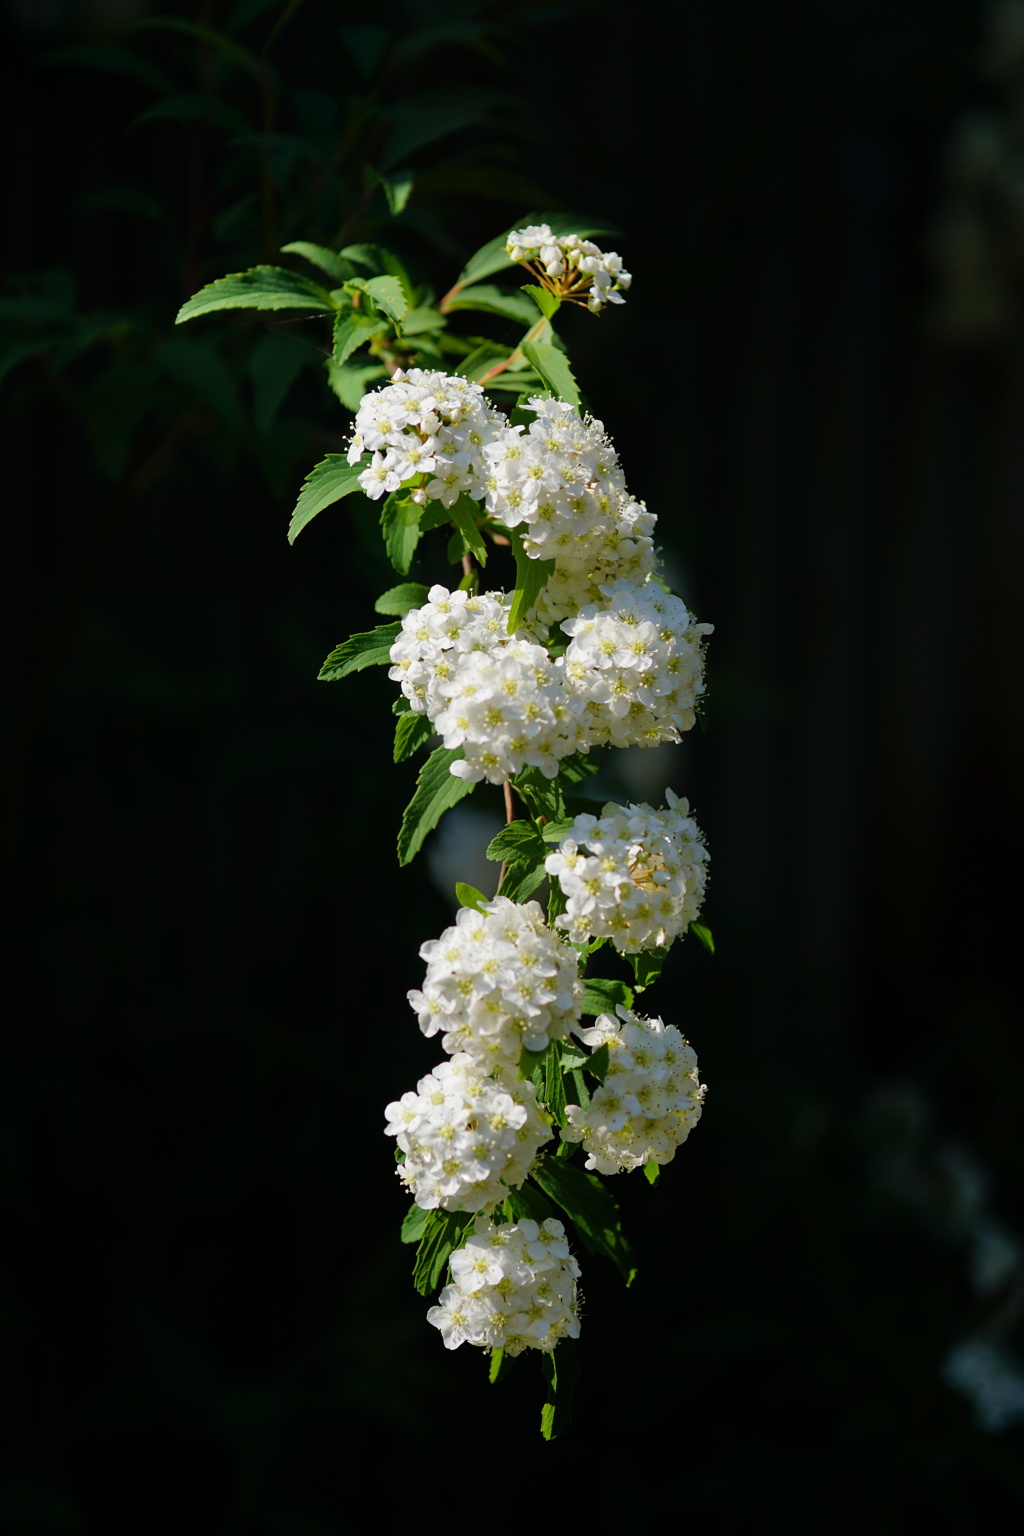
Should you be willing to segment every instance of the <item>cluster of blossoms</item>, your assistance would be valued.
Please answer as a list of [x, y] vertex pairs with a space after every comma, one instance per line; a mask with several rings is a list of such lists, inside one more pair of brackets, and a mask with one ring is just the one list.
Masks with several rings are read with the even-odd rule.
[[519, 905], [500, 895], [479, 909], [460, 908], [455, 924], [421, 947], [420, 955], [428, 964], [423, 989], [407, 994], [424, 1034], [429, 1037], [443, 1029], [442, 1045], [446, 1051], [463, 1053], [483, 1070], [514, 1078], [523, 1047], [538, 1052], [579, 1023], [583, 986], [579, 979], [577, 957], [566, 942], [547, 926], [537, 901]]
[[480, 498], [486, 469], [482, 448], [506, 422], [502, 414], [489, 406], [481, 386], [457, 375], [413, 369], [406, 373], [398, 369], [388, 385], [362, 396], [348, 453], [348, 462], [354, 466], [367, 450], [373, 455], [370, 464], [357, 478], [366, 495], [374, 499], [398, 490], [408, 482], [416, 481], [412, 494], [417, 501], [439, 500], [448, 508], [463, 494]]
[[525, 1217], [514, 1224], [497, 1226], [489, 1223], [449, 1257], [453, 1282], [443, 1289], [439, 1303], [426, 1314], [429, 1322], [440, 1330], [446, 1347], [453, 1350], [465, 1342], [517, 1355], [528, 1347], [550, 1352], [562, 1337], [579, 1337], [577, 1286], [580, 1270], [569, 1250], [562, 1223], [552, 1218], [540, 1224]]
[[582, 1142], [588, 1155], [585, 1167], [606, 1175], [632, 1170], [648, 1162], [669, 1163], [700, 1117], [706, 1088], [699, 1081], [696, 1054], [675, 1027], [665, 1026], [660, 1018], [646, 1019], [619, 1006], [616, 1017], [601, 1014], [593, 1028], [580, 1032], [582, 1040], [593, 1048], [608, 1047], [609, 1065], [603, 1085], [595, 1092], [587, 1109], [572, 1104], [566, 1107], [567, 1124], [560, 1133], [565, 1141]]
[[483, 449], [488, 467], [484, 499], [485, 509], [509, 527], [522, 527], [523, 549], [531, 559], [556, 560], [556, 578], [546, 584], [538, 614], [547, 624], [577, 612], [582, 604], [598, 599], [601, 583], [625, 577], [642, 583], [654, 572], [653, 515], [628, 495], [618, 459], [600, 421], [582, 418], [568, 405], [558, 400], [534, 398], [527, 403], [536, 416], [526, 431], [522, 425], [504, 427]]
[[689, 815], [688, 803], [666, 788], [667, 810], [657, 811], [647, 804], [605, 805], [600, 818], [586, 812], [576, 817], [569, 833], [545, 862], [546, 873], [557, 879], [566, 898], [566, 911], [556, 919], [575, 944], [597, 937], [610, 938], [619, 952], [630, 953], [670, 944], [699, 914], [706, 884], [708, 855], [699, 827]]
[[641, 587], [624, 578], [602, 588], [602, 604], [589, 604], [560, 626], [572, 638], [564, 657], [566, 687], [583, 702], [590, 744], [647, 745], [679, 740], [679, 733], [693, 727], [696, 700], [704, 690], [702, 646], [713, 626], [695, 622], [681, 599], [665, 592], [654, 580]]
[[595, 314], [609, 302], [620, 304], [625, 303], [621, 291], [630, 288], [631, 274], [623, 268], [621, 257], [615, 252], [604, 252], [594, 243], [575, 234], [556, 236], [546, 223], [511, 231], [505, 249], [513, 262], [526, 264], [537, 273], [546, 287], [561, 297], [586, 304]]
[[420, 1207], [476, 1212], [492, 1206], [523, 1183], [541, 1145], [551, 1137], [550, 1120], [540, 1111], [532, 1082], [522, 1081], [505, 1087], [481, 1071], [479, 1064], [466, 1053], [457, 1053], [419, 1081], [416, 1093], [409, 1092], [386, 1107], [387, 1134], [394, 1135], [406, 1158], [397, 1171]]

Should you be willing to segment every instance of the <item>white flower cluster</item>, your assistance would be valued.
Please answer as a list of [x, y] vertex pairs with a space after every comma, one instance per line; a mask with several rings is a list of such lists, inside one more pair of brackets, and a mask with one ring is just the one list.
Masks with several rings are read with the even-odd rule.
[[550, 1122], [540, 1110], [532, 1083], [524, 1080], [505, 1087], [483, 1073], [471, 1056], [460, 1052], [420, 1080], [415, 1091], [386, 1106], [387, 1134], [394, 1135], [406, 1158], [397, 1171], [421, 1208], [478, 1211], [491, 1206], [523, 1183], [541, 1145], [551, 1137]]
[[580, 417], [568, 404], [552, 399], [532, 398], [528, 403], [536, 418], [525, 432], [522, 425], [504, 427], [483, 449], [487, 467], [484, 502], [488, 512], [510, 527], [523, 527], [523, 548], [530, 558], [556, 561], [556, 577], [547, 584], [538, 612], [546, 624], [574, 613], [586, 602], [600, 600], [600, 584], [624, 577], [643, 583], [655, 568], [652, 534], [655, 518], [627, 494], [623, 473], [601, 422]]
[[401, 634], [391, 648], [390, 678], [399, 682], [414, 711], [427, 714], [448, 749], [461, 748], [464, 756], [452, 765], [452, 773], [469, 780], [499, 783], [529, 766], [536, 766], [549, 778], [556, 776], [559, 760], [587, 745], [581, 699], [564, 688], [562, 661], [554, 661], [543, 647], [506, 630], [510, 601], [500, 592], [477, 596], [436, 586], [429, 591], [427, 604], [404, 615]]
[[599, 1016], [594, 1027], [579, 1033], [591, 1048], [609, 1047], [609, 1067], [603, 1084], [596, 1090], [587, 1109], [572, 1104], [565, 1109], [569, 1124], [560, 1131], [565, 1141], [582, 1142], [588, 1155], [585, 1167], [606, 1175], [631, 1170], [647, 1162], [668, 1163], [700, 1117], [706, 1089], [699, 1081], [696, 1054], [674, 1026], [665, 1026], [660, 1018], [646, 1019], [619, 1006], [617, 1019], [609, 1014]]
[[699, 914], [706, 884], [708, 856], [699, 827], [689, 815], [689, 803], [666, 788], [667, 809], [659, 811], [646, 804], [604, 805], [600, 819], [587, 812], [576, 817], [571, 830], [545, 862], [546, 872], [557, 879], [567, 900], [566, 910], [556, 921], [576, 944], [594, 937], [609, 937], [620, 952], [631, 953], [671, 943]]
[[582, 991], [575, 951], [547, 925], [537, 901], [519, 904], [499, 895], [481, 909], [461, 908], [454, 923], [437, 939], [426, 942], [419, 951], [428, 966], [423, 988], [407, 994], [425, 1036], [443, 1031], [442, 1045], [446, 1051], [463, 1053], [483, 1071], [513, 1077], [523, 1048], [542, 1051], [551, 1040], [560, 1038], [579, 1021]]
[[528, 1347], [550, 1352], [562, 1337], [577, 1338], [580, 1331], [577, 1296], [578, 1265], [569, 1250], [562, 1223], [550, 1218], [540, 1224], [526, 1217], [511, 1225], [488, 1224], [450, 1255], [452, 1283], [443, 1289], [438, 1303], [427, 1312], [427, 1320], [441, 1331], [446, 1348], [455, 1349], [465, 1342], [518, 1355]]
[[684, 603], [652, 581], [641, 587], [624, 578], [602, 588], [602, 604], [588, 604], [560, 626], [572, 638], [564, 657], [566, 686], [584, 703], [588, 738], [591, 744], [646, 745], [679, 740], [679, 733], [693, 727], [695, 702], [704, 689], [702, 645], [714, 626], [696, 622]]
[[390, 383], [361, 397], [347, 461], [354, 466], [368, 449], [372, 454], [371, 462], [357, 478], [366, 495], [374, 500], [415, 480], [414, 495], [418, 501], [439, 500], [450, 508], [462, 493], [480, 499], [486, 470], [482, 448], [506, 422], [503, 415], [489, 406], [481, 386], [460, 376], [414, 369], [406, 373], [398, 369]]
[[623, 268], [621, 257], [615, 252], [603, 253], [596, 244], [575, 234], [556, 236], [546, 223], [511, 231], [505, 248], [513, 262], [534, 264], [548, 279], [557, 283], [552, 289], [568, 299], [586, 294], [586, 303], [593, 312], [598, 312], [607, 303], [624, 304], [621, 290], [629, 290], [632, 275]]

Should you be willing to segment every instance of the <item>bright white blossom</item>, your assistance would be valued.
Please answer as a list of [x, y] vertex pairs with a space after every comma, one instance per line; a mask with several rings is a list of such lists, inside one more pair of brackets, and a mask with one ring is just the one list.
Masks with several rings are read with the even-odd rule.
[[491, 653], [509, 643], [507, 625], [511, 600], [499, 591], [472, 595], [463, 590], [450, 591], [439, 584], [429, 590], [428, 603], [404, 614], [400, 635], [389, 651], [392, 664], [388, 677], [399, 683], [414, 712], [427, 713], [432, 721], [446, 703], [447, 695], [443, 690], [451, 680], [460, 657], [475, 652]]
[[609, 937], [622, 954], [670, 944], [699, 914], [706, 887], [708, 855], [700, 829], [690, 816], [688, 802], [666, 789], [667, 809], [657, 811], [647, 804], [605, 805], [600, 818], [586, 812], [576, 817], [568, 834], [544, 863], [547, 873], [558, 880], [566, 899], [566, 911], [556, 919], [575, 944], [596, 937]]
[[514, 1224], [477, 1223], [478, 1231], [450, 1256], [452, 1283], [443, 1289], [438, 1303], [427, 1312], [427, 1320], [441, 1332], [446, 1348], [453, 1349], [466, 1342], [482, 1347], [506, 1350], [512, 1357], [529, 1348], [551, 1351], [562, 1337], [577, 1338], [580, 1332], [577, 1291], [580, 1270], [569, 1250], [562, 1223], [552, 1217], [540, 1223], [524, 1217]]
[[476, 1211], [491, 1207], [523, 1183], [541, 1145], [551, 1137], [550, 1122], [538, 1106], [532, 1082], [526, 1080], [503, 1086], [488, 1076], [468, 1054], [458, 1053], [419, 1081], [416, 1093], [409, 1092], [386, 1107], [387, 1134], [394, 1135], [406, 1158], [397, 1171], [420, 1208]]
[[566, 686], [582, 700], [590, 743], [646, 746], [679, 739], [680, 732], [693, 727], [695, 702], [704, 690], [702, 645], [714, 626], [696, 622], [681, 599], [665, 592], [654, 580], [639, 588], [626, 579], [602, 587], [602, 604], [588, 604], [560, 626], [572, 638], [564, 657]]
[[616, 1016], [602, 1014], [591, 1029], [580, 1032], [582, 1040], [593, 1048], [608, 1047], [609, 1065], [603, 1084], [595, 1091], [587, 1108], [569, 1104], [565, 1112], [570, 1123], [560, 1131], [564, 1141], [582, 1142], [588, 1155], [585, 1167], [606, 1175], [631, 1170], [647, 1162], [668, 1163], [700, 1117], [706, 1089], [699, 1081], [696, 1054], [676, 1028], [664, 1025], [660, 1018], [646, 1019], [619, 1006]]
[[585, 303], [595, 313], [609, 303], [623, 304], [622, 290], [630, 288], [631, 274], [623, 268], [621, 257], [615, 252], [602, 252], [598, 246], [574, 233], [556, 237], [546, 223], [511, 231], [505, 249], [514, 262], [531, 264], [547, 281], [545, 285], [561, 296]]
[[407, 995], [425, 1036], [443, 1032], [442, 1044], [448, 1052], [464, 1052], [478, 1063], [479, 1070], [513, 1076], [523, 1048], [542, 1051], [551, 1040], [560, 1038], [579, 1021], [582, 991], [576, 954], [564, 940], [546, 924], [538, 902], [519, 904], [499, 895], [479, 910], [464, 907], [439, 939], [426, 942], [419, 951], [428, 966], [423, 988]]
[[412, 482], [419, 499], [440, 501], [450, 508], [461, 494], [480, 498], [485, 470], [482, 448], [506, 422], [506, 418], [488, 404], [481, 386], [462, 377], [418, 369], [397, 370], [389, 384], [362, 396], [348, 453], [348, 463], [355, 465], [368, 450], [373, 457], [358, 479], [365, 493], [374, 500]]

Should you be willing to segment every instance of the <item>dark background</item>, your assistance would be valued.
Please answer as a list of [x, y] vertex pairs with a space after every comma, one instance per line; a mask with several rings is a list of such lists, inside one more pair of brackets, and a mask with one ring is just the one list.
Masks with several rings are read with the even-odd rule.
[[[681, 4], [674, 8], [412, 3], [378, 14], [345, 3], [203, 0], [8, 0], [2, 64], [8, 279], [3, 302], [6, 687], [3, 1158], [11, 1257], [0, 1294], [14, 1434], [1, 1518], [12, 1532], [335, 1536], [361, 1497], [377, 1520], [604, 1518], [723, 1531], [1015, 1532], [1024, 1517], [1021, 1343], [1022, 1048], [1008, 987], [1018, 932], [1024, 451], [1024, 8], [966, 0]], [[403, 1000], [453, 905], [422, 860], [399, 874], [392, 847], [414, 771], [389, 766], [392, 688], [380, 672], [318, 686], [317, 666], [390, 583], [369, 511], [331, 508], [289, 550], [283, 532], [302, 475], [345, 439], [349, 418], [322, 384], [317, 326], [233, 314], [172, 331], [176, 305], [205, 280], [274, 256], [286, 239], [382, 239], [442, 293], [472, 250], [531, 208], [578, 209], [610, 223], [635, 283], [627, 307], [565, 326], [578, 378], [658, 521], [674, 576], [700, 617], [714, 621], [707, 725], [670, 758], [666, 778], [695, 805], [713, 856], [707, 908], [718, 954], [679, 945], [650, 1006], [690, 1034], [710, 1088], [704, 1121], [660, 1183], [616, 1182], [642, 1266], [631, 1291], [589, 1260], [577, 1424], [552, 1447], [536, 1437], [541, 1378], [528, 1359], [497, 1389], [469, 1348], [447, 1357], [411, 1287], [382, 1108], [435, 1061]], [[465, 106], [407, 154], [418, 180], [396, 221], [370, 171], [443, 101]], [[973, 1395], [950, 1385], [948, 1361], [966, 1340], [982, 1361]], [[217, 36], [136, 25], [160, 15], [213, 28]]]

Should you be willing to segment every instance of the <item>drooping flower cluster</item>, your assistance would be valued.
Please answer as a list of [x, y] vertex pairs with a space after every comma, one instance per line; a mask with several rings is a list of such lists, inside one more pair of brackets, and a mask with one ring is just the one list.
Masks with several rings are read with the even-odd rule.
[[550, 1122], [539, 1108], [532, 1082], [522, 1081], [504, 1087], [489, 1076], [467, 1053], [457, 1053], [419, 1081], [417, 1090], [386, 1106], [387, 1134], [394, 1135], [406, 1158], [397, 1171], [421, 1208], [478, 1211], [494, 1205], [524, 1181], [541, 1145], [551, 1137]]
[[597, 937], [610, 938], [619, 952], [630, 953], [670, 944], [699, 914], [706, 884], [708, 856], [699, 827], [689, 815], [688, 803], [666, 788], [667, 810], [657, 811], [647, 804], [605, 805], [600, 818], [586, 812], [576, 817], [571, 830], [545, 862], [546, 873], [558, 880], [567, 901], [566, 911], [556, 919], [575, 944]]
[[577, 957], [568, 944], [546, 925], [538, 902], [519, 904], [498, 896], [481, 909], [461, 908], [453, 926], [421, 947], [420, 955], [428, 964], [423, 989], [407, 994], [425, 1036], [443, 1031], [442, 1045], [446, 1051], [464, 1053], [482, 1070], [513, 1078], [523, 1047], [538, 1052], [578, 1023], [583, 987], [579, 979]]
[[489, 406], [481, 386], [460, 376], [413, 368], [407, 373], [397, 370], [389, 384], [362, 396], [348, 453], [348, 463], [355, 465], [368, 449], [373, 457], [358, 479], [366, 495], [375, 500], [410, 483], [417, 501], [439, 500], [448, 508], [463, 494], [478, 498], [482, 495], [485, 470], [482, 448], [505, 423], [503, 415]]
[[577, 1296], [578, 1265], [570, 1253], [562, 1223], [550, 1217], [541, 1224], [524, 1217], [515, 1224], [497, 1226], [489, 1222], [450, 1256], [452, 1281], [441, 1293], [439, 1304], [427, 1311], [428, 1321], [440, 1330], [446, 1347], [453, 1350], [466, 1342], [482, 1347], [506, 1350], [512, 1357], [529, 1348], [551, 1351], [562, 1337], [577, 1338], [580, 1331]]
[[696, 1054], [674, 1026], [665, 1026], [660, 1018], [646, 1019], [620, 1006], [616, 1016], [602, 1014], [591, 1029], [580, 1032], [582, 1040], [595, 1049], [608, 1046], [609, 1066], [603, 1084], [593, 1094], [589, 1107], [567, 1106], [568, 1125], [560, 1132], [565, 1141], [582, 1142], [588, 1155], [585, 1167], [606, 1175], [631, 1170], [647, 1162], [668, 1163], [700, 1117], [706, 1089], [699, 1081]]
[[602, 252], [598, 246], [574, 233], [556, 236], [546, 223], [509, 232], [506, 250], [513, 262], [529, 264], [554, 293], [576, 302], [585, 302], [593, 312], [598, 312], [607, 303], [624, 304], [621, 290], [629, 290], [632, 275], [623, 268], [621, 257], [615, 252]]
[[584, 602], [598, 600], [601, 583], [627, 576], [641, 583], [654, 569], [652, 534], [655, 518], [627, 494], [623, 472], [601, 422], [580, 417], [568, 404], [552, 399], [532, 398], [527, 405], [537, 415], [526, 431], [521, 425], [504, 427], [483, 449], [488, 466], [484, 502], [488, 511], [509, 527], [523, 527], [523, 549], [531, 559], [556, 560], [556, 579], [548, 583], [538, 609], [546, 623], [574, 614]]
[[602, 603], [587, 605], [560, 626], [572, 638], [564, 656], [566, 687], [583, 701], [590, 744], [647, 745], [679, 740], [679, 733], [693, 727], [695, 701], [704, 691], [702, 644], [714, 626], [696, 622], [681, 599], [665, 592], [655, 581], [639, 586], [624, 578], [602, 588]]

